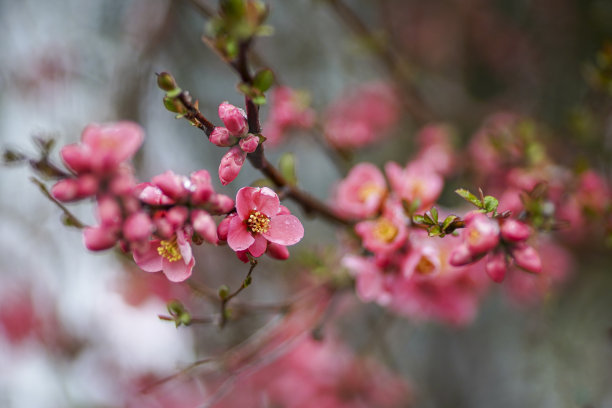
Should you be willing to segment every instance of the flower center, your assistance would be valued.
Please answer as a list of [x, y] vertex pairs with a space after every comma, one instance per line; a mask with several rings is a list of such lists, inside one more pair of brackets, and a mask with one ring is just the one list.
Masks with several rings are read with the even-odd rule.
[[270, 218], [263, 214], [258, 211], [253, 211], [249, 216], [246, 222], [248, 230], [255, 233], [264, 233], [269, 230]]
[[168, 241], [164, 240], [161, 241], [159, 246], [157, 249], [158, 254], [167, 259], [168, 261], [173, 262], [181, 260], [182, 256], [176, 241], [176, 237]]
[[358, 197], [360, 201], [364, 202], [368, 200], [370, 196], [374, 195], [378, 195], [381, 193], [382, 189], [377, 184], [370, 182], [371, 183], [366, 183], [359, 189], [358, 193]]
[[380, 241], [387, 243], [390, 243], [396, 237], [398, 232], [398, 228], [391, 222], [385, 218], [380, 218], [374, 227], [373, 232], [374, 236]]
[[415, 268], [415, 270], [418, 274], [423, 275], [428, 275], [432, 273], [435, 269], [435, 265], [426, 257], [422, 256], [419, 261]]

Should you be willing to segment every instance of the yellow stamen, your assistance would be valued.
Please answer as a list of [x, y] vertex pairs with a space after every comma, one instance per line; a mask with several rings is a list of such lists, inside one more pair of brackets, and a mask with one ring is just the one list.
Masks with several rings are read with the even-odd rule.
[[263, 214], [258, 211], [253, 211], [249, 216], [246, 222], [248, 230], [255, 233], [264, 233], [269, 230], [270, 218]]
[[391, 222], [385, 218], [380, 218], [374, 227], [373, 232], [374, 236], [380, 241], [387, 243], [389, 243], [394, 240], [398, 233], [398, 228]]
[[365, 202], [368, 198], [374, 194], [379, 194], [381, 193], [383, 189], [381, 187], [374, 183], [370, 182], [371, 183], [366, 183], [359, 189], [358, 193], [358, 197], [360, 201]]
[[159, 246], [157, 249], [158, 254], [167, 259], [168, 261], [173, 262], [181, 260], [182, 258], [178, 245], [176, 241], [176, 237], [168, 241], [164, 240], [161, 241]]
[[435, 269], [435, 265], [426, 257], [422, 256], [419, 261], [415, 268], [415, 270], [418, 274], [423, 275], [428, 275], [432, 273]]

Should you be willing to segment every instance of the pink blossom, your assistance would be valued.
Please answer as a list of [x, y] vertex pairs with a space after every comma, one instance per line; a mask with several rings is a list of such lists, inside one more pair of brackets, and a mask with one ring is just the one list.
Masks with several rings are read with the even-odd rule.
[[428, 163], [432, 170], [442, 175], [447, 175], [453, 170], [456, 160], [451, 141], [451, 128], [443, 124], [431, 124], [422, 128], [416, 136], [420, 149], [417, 156], [417, 161], [424, 163]]
[[263, 126], [263, 133], [266, 138], [266, 145], [277, 145], [281, 142], [284, 135], [289, 129], [294, 128], [308, 129], [314, 124], [315, 118], [315, 113], [308, 105], [308, 97], [302, 92], [297, 91], [285, 86], [275, 87], [271, 94], [270, 113], [267, 120]]
[[138, 242], [145, 241], [149, 238], [153, 231], [153, 224], [148, 214], [144, 212], [138, 212], [129, 216], [125, 221], [123, 225], [123, 235], [129, 242]]
[[194, 231], [200, 235], [203, 239], [210, 243], [217, 244], [218, 240], [217, 235], [217, 226], [214, 220], [210, 214], [203, 210], [198, 209], [191, 212], [191, 221]]
[[190, 234], [184, 229], [179, 229], [170, 240], [156, 240], [150, 241], [148, 247], [141, 251], [137, 250], [133, 251], [133, 256], [136, 263], [141, 269], [147, 272], [157, 272], [162, 271], [169, 280], [173, 282], [180, 282], [185, 280], [191, 275], [195, 260], [193, 257], [190, 241]]
[[243, 187], [237, 192], [236, 203], [237, 216], [232, 218], [229, 225], [227, 239], [228, 245], [235, 251], [248, 250], [252, 256], [259, 257], [266, 251], [267, 243], [271, 242], [285, 246], [295, 244], [300, 241], [304, 233], [303, 226], [295, 216], [288, 214], [282, 214], [279, 199], [275, 192], [266, 187], [261, 188]]
[[235, 145], [238, 140], [236, 136], [231, 135], [228, 129], [224, 127], [215, 127], [209, 138], [210, 142], [220, 147], [229, 147]]
[[420, 203], [418, 209], [425, 209], [430, 207], [438, 199], [443, 187], [443, 180], [441, 176], [432, 170], [427, 163], [416, 161], [409, 164], [403, 169], [396, 163], [390, 162], [385, 165], [386, 174], [392, 189], [400, 198], [410, 203], [417, 201]]
[[362, 301], [367, 302], [373, 301], [380, 305], [385, 306], [391, 302], [392, 293], [391, 288], [394, 278], [381, 269], [372, 258], [367, 258], [354, 255], [346, 255], [342, 260], [342, 266], [348, 269], [351, 275], [355, 276], [356, 282], [356, 290], [357, 294]]
[[488, 258], [485, 265], [485, 270], [488, 275], [493, 281], [498, 283], [503, 281], [506, 275], [508, 265], [506, 260], [506, 256], [504, 252], [501, 251], [493, 254], [489, 254]]
[[405, 242], [408, 234], [406, 225], [407, 221], [401, 204], [396, 200], [388, 200], [385, 205], [385, 208], [382, 216], [375, 220], [362, 221], [355, 225], [355, 230], [362, 240], [365, 248], [376, 253], [383, 253], [398, 250]]
[[152, 178], [151, 182], [161, 190], [164, 195], [168, 197], [174, 202], [176, 202], [186, 198], [189, 194], [190, 181], [184, 176], [175, 174], [175, 173], [169, 170]]
[[537, 251], [531, 246], [524, 244], [520, 244], [511, 250], [513, 259], [516, 265], [525, 270], [532, 273], [540, 273], [542, 270], [542, 264], [541, 259]]
[[227, 185], [235, 179], [239, 173], [241, 169], [246, 157], [246, 153], [238, 146], [234, 146], [225, 154], [221, 160], [219, 168], [219, 176], [220, 180], [223, 185]]
[[226, 102], [224, 102], [219, 105], [218, 112], [219, 116], [231, 135], [240, 137], [245, 135], [248, 130], [248, 126], [246, 113], [241, 109]]
[[117, 242], [118, 237], [116, 228], [101, 226], [97, 226], [95, 227], [86, 227], [83, 231], [83, 239], [85, 247], [93, 251], [99, 251], [108, 249], [113, 247]]
[[239, 143], [240, 147], [244, 152], [249, 153], [253, 153], [257, 148], [259, 144], [259, 137], [256, 136], [252, 134], [250, 134], [245, 137], [241, 139], [240, 139]]
[[482, 213], [478, 212], [470, 212], [464, 219], [466, 223], [466, 227], [462, 234], [465, 238], [465, 242], [473, 256], [476, 256], [488, 252], [497, 246], [499, 242], [499, 232], [500, 234], [499, 224]]
[[515, 242], [519, 242], [527, 240], [531, 234], [531, 230], [528, 225], [520, 221], [513, 219], [507, 219], [503, 221], [500, 229], [501, 233], [501, 237], [506, 241]]
[[361, 86], [342, 96], [327, 110], [324, 126], [325, 135], [331, 144], [339, 148], [358, 148], [381, 139], [396, 122], [399, 116], [399, 103], [394, 91], [388, 85], [381, 83], [369, 83]]
[[347, 217], [362, 218], [366, 218], [375, 214], [379, 209], [387, 192], [386, 183], [384, 177], [378, 168], [372, 164], [366, 163], [360, 163], [351, 169], [347, 177], [338, 184], [336, 190], [334, 206], [338, 213]]
[[144, 138], [144, 132], [138, 124], [131, 122], [119, 122], [104, 125], [92, 124], [86, 127], [82, 134], [80, 144], [65, 146], [60, 153], [65, 164], [77, 174], [81, 174], [85, 172], [103, 173], [112, 172], [123, 162], [131, 158], [141, 145]]

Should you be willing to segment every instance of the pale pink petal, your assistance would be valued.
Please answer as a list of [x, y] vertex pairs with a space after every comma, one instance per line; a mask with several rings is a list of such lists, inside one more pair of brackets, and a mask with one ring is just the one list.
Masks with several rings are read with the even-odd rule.
[[258, 234], [253, 238], [255, 239], [253, 244], [249, 247], [249, 251], [252, 256], [257, 257], [261, 256], [266, 250], [268, 241], [262, 236], [262, 235]]
[[163, 258], [162, 263], [162, 270], [165, 275], [170, 281], [175, 282], [181, 282], [187, 279], [192, 274], [192, 270], [195, 263], [193, 257], [189, 263], [185, 263], [184, 260], [185, 259], [172, 262], [165, 258]]
[[143, 270], [147, 272], [157, 272], [162, 270], [162, 259], [165, 259], [158, 253], [157, 249], [159, 246], [160, 240], [155, 240], [150, 242], [147, 250], [143, 251], [133, 251], [133, 256], [134, 260], [139, 267]]
[[263, 187], [254, 192], [252, 196], [253, 204], [252, 210], [259, 211], [269, 217], [275, 216], [279, 211], [280, 206], [280, 202], [278, 196], [274, 191], [267, 187]]
[[190, 263], [193, 258], [191, 244], [189, 240], [189, 236], [184, 230], [180, 230], [176, 232], [177, 238], [177, 242], [179, 250], [183, 259], [185, 263]]
[[298, 242], [303, 238], [304, 230], [302, 225], [298, 218], [292, 215], [281, 215], [271, 218], [268, 232], [262, 234], [270, 241], [282, 245], [292, 245]]
[[236, 201], [235, 203], [237, 212], [240, 219], [244, 219], [248, 218], [252, 209], [254, 205], [252, 197], [253, 193], [259, 189], [252, 187], [242, 187], [238, 192], [236, 196]]
[[227, 240], [229, 246], [235, 251], [246, 250], [252, 245], [255, 240], [254, 238], [248, 230], [246, 226], [239, 217], [234, 217], [230, 223]]

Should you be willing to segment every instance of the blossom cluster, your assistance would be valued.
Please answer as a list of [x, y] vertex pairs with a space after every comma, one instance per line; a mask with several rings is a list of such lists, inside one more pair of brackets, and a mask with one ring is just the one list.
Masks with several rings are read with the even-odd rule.
[[[138, 267], [148, 272], [162, 271], [170, 281], [181, 282], [191, 275], [195, 262], [191, 245], [206, 242], [216, 245], [227, 242], [242, 260], [247, 260], [247, 253], [256, 258], [266, 252], [278, 259], [287, 259], [289, 255], [286, 246], [296, 244], [303, 237], [303, 228], [300, 222], [286, 207], [282, 206], [275, 192], [267, 188], [262, 189], [246, 187], [239, 190], [235, 204], [230, 197], [215, 192], [210, 175], [206, 170], [195, 171], [188, 177], [168, 171], [152, 178], [150, 182], [137, 183], [130, 161], [144, 139], [144, 131], [137, 125], [129, 121], [105, 125], [90, 125], [84, 130], [80, 143], [65, 146], [61, 151], [62, 160], [72, 174], [60, 180], [53, 186], [51, 193], [55, 199], [66, 203], [95, 197], [98, 225], [84, 227], [83, 237], [86, 248], [96, 251], [109, 249], [118, 244], [123, 251], [131, 252]], [[212, 135], [226, 134], [233, 137], [246, 131], [246, 122], [238, 109], [224, 102], [219, 109], [227, 128], [216, 128]], [[240, 151], [253, 151], [259, 143], [248, 136], [240, 139]], [[218, 225], [215, 216], [225, 216]]]

